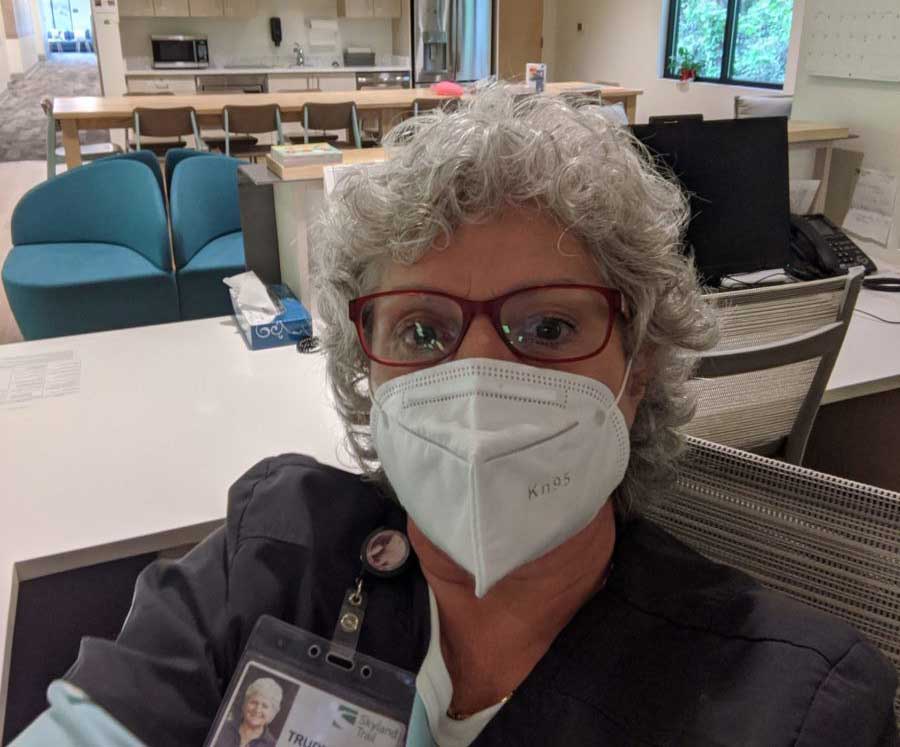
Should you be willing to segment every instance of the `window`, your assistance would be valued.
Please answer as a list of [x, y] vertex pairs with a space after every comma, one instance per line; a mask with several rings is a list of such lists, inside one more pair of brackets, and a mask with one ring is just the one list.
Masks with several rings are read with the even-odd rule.
[[665, 77], [679, 78], [683, 68], [696, 70], [696, 80], [773, 88], [782, 88], [783, 84], [792, 22], [793, 0], [670, 0], [667, 37]]

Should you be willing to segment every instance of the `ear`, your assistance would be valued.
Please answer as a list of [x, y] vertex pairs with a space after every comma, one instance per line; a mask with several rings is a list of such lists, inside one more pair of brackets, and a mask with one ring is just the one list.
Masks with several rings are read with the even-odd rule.
[[631, 370], [624, 395], [629, 401], [630, 409], [635, 413], [646, 393], [652, 374], [652, 353], [645, 345], [635, 356], [631, 366]]

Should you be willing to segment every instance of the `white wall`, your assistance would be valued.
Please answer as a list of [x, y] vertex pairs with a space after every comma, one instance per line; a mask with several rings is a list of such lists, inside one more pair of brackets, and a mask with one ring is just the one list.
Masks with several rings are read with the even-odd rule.
[[[627, 87], [642, 89], [645, 93], [638, 98], [637, 120], [644, 123], [651, 114], [701, 113], [711, 119], [732, 117], [734, 96], [747, 93], [758, 94], [761, 89], [705, 83], [684, 84], [661, 76], [663, 58], [665, 53], [665, 23], [668, 11], [668, 0], [545, 0], [545, 13], [550, 5], [555, 15], [555, 32], [549, 46], [546, 39], [548, 26], [545, 20], [545, 55], [551, 80], [578, 80], [615, 82]], [[804, 0], [796, 0], [792, 39], [786, 73], [784, 92], [792, 93], [797, 64]], [[584, 30], [576, 31], [579, 21]]]
[[6, 35], [3, 16], [0, 12], [0, 98], [4, 95], [7, 90], [10, 76], [10, 69], [6, 41]]
[[[800, 59], [792, 117], [799, 119], [826, 121], [848, 126], [858, 138], [839, 145], [839, 147], [864, 153], [863, 167], [886, 171], [900, 176], [900, 83], [882, 83], [871, 81], [838, 79], [808, 75], [804, 63], [806, 43], [801, 43]], [[891, 248], [900, 248], [900, 201], [895, 205], [894, 226], [890, 239]], [[811, 27], [811, 19], [822, 4], [822, 0], [806, 0], [807, 27]], [[811, 171], [811, 160], [792, 159], [792, 169], [794, 173], [804, 166]]]
[[8, 62], [9, 75], [28, 73], [38, 60], [38, 39], [35, 35], [35, 24], [32, 17], [31, 0], [14, 0], [16, 29], [14, 37], [6, 38], [6, 58]]
[[[251, 19], [209, 18], [121, 18], [120, 25], [123, 54], [129, 67], [147, 67], [150, 63], [150, 34], [195, 33], [208, 35], [210, 54], [214, 66], [248, 62], [254, 58], [270, 58], [293, 59], [292, 50], [294, 42], [299, 42], [305, 48], [308, 63], [316, 64], [317, 52], [309, 49], [305, 18], [324, 18], [336, 16], [336, 3], [332, 0], [304, 0], [301, 6], [296, 0], [259, 0], [257, 14]], [[371, 47], [376, 52], [376, 64], [391, 64], [394, 44], [391, 19], [339, 19], [339, 51], [349, 46]], [[275, 47], [271, 40], [269, 30], [269, 17], [278, 16], [282, 21], [283, 40], [280, 47]], [[331, 63], [330, 57], [320, 63], [326, 65]]]

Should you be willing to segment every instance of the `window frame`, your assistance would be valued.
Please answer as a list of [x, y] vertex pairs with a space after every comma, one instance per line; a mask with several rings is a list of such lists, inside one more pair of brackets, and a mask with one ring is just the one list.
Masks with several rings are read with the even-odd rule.
[[[737, 26], [736, 20], [739, 0], [727, 0], [727, 10], [722, 49], [722, 58], [721, 75], [717, 77], [709, 77], [698, 74], [693, 80], [700, 82], [775, 90], [784, 90], [784, 83], [765, 83], [738, 79], [729, 77], [728, 72], [732, 65], [733, 50]], [[667, 79], [679, 80], [678, 74], [670, 71], [670, 61], [677, 51], [675, 44], [676, 21], [678, 13], [678, 7], [682, 0], [669, 0], [665, 50], [665, 57], [663, 67], [663, 77]]]

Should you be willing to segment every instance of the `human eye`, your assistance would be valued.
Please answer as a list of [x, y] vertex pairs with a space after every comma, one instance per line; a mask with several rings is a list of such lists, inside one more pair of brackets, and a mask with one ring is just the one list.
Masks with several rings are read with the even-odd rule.
[[451, 346], [455, 338], [456, 332], [454, 326], [438, 318], [423, 316], [412, 316], [401, 320], [395, 325], [393, 335], [395, 352], [411, 356], [428, 356], [445, 353]]
[[512, 341], [516, 344], [522, 346], [534, 346], [544, 348], [558, 348], [571, 343], [578, 336], [579, 328], [576, 320], [558, 313], [549, 312], [528, 315], [514, 332]]

